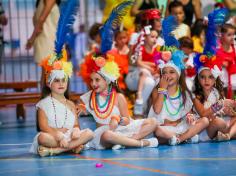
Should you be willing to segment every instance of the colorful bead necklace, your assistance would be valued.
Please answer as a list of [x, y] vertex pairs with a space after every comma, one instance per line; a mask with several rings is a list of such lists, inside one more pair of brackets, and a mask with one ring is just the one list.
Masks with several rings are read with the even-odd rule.
[[100, 94], [98, 92], [96, 95], [96, 100], [97, 104], [99, 107], [101, 109], [105, 107], [110, 99], [111, 91], [111, 87], [108, 88], [108, 93], [105, 101], [103, 105], [100, 104], [99, 97]]
[[[178, 114], [183, 106], [183, 102], [181, 102], [181, 92], [179, 88], [179, 86], [177, 91], [178, 92], [176, 92], [174, 97], [173, 98], [169, 97], [168, 100], [169, 101], [171, 106], [177, 111], [173, 113], [169, 110], [166, 100], [167, 102], [166, 98], [167, 99], [165, 95], [164, 98], [164, 104], [165, 108], [167, 111], [169, 115], [174, 116]], [[172, 104], [172, 100], [177, 100], [175, 99], [179, 99], [179, 105], [180, 106], [176, 107]]]
[[[54, 103], [52, 95], [49, 97], [51, 97], [51, 101], [53, 106], [54, 112], [54, 119], [56, 127], [58, 128], [57, 122], [56, 109], [55, 103]], [[62, 127], [59, 128], [63, 128], [66, 122], [67, 118], [67, 100], [65, 100], [65, 115], [64, 122], [62, 126]]]
[[[92, 105], [94, 109], [94, 111], [97, 117], [101, 119], [106, 119], [111, 113], [113, 109], [115, 102], [116, 96], [116, 92], [113, 88], [110, 95], [107, 96], [110, 98], [106, 98], [106, 102], [102, 105], [104, 107], [99, 107], [97, 100], [96, 94], [93, 90], [91, 98]], [[105, 110], [101, 110], [101, 108], [105, 108]]]

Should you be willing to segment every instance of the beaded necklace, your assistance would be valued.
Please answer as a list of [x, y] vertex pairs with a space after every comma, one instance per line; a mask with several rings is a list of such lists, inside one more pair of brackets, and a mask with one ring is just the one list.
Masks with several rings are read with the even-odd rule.
[[[54, 119], [56, 127], [58, 128], [57, 122], [56, 109], [55, 103], [54, 103], [52, 95], [49, 97], [51, 97], [51, 101], [53, 106], [54, 112]], [[63, 128], [66, 122], [67, 118], [67, 100], [64, 102], [66, 102], [65, 105], [65, 115], [64, 122], [61, 128]]]
[[100, 104], [99, 95], [101, 94], [97, 93], [96, 96], [96, 101], [100, 109], [105, 107], [110, 99], [111, 91], [111, 87], [109, 87], [107, 96], [105, 101], [103, 105]]
[[[178, 114], [183, 106], [183, 102], [181, 102], [181, 93], [179, 87], [176, 94], [175, 92], [175, 96], [177, 93], [177, 97], [172, 98], [168, 98], [170, 105], [177, 111], [173, 113], [169, 110], [166, 100], [167, 102], [166, 98], [167, 99], [165, 95], [164, 98], [164, 104], [165, 108], [167, 111], [169, 115], [174, 116]], [[179, 99], [179, 105], [180, 106], [176, 107], [172, 104], [172, 100], [177, 100], [175, 99]]]
[[[94, 111], [97, 117], [101, 119], [106, 119], [111, 113], [113, 109], [115, 102], [116, 96], [116, 92], [113, 88], [111, 92], [107, 97], [110, 97], [108, 98], [110, 99], [106, 98], [106, 102], [102, 105], [104, 107], [99, 107], [99, 103], [96, 101], [98, 100], [96, 96], [96, 93], [94, 91], [92, 92], [91, 101]], [[105, 108], [105, 110], [101, 110], [101, 108]]]

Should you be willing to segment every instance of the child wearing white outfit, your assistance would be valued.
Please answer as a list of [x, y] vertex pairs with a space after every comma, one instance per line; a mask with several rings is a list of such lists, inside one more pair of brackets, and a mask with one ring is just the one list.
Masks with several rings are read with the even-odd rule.
[[154, 131], [156, 127], [156, 123], [155, 119], [132, 120], [129, 116], [127, 103], [124, 96], [120, 93], [118, 93], [116, 88], [115, 83], [119, 76], [119, 69], [117, 64], [110, 58], [108, 54], [106, 60], [103, 56], [89, 58], [91, 59], [90, 64], [87, 68], [89, 68], [88, 72], [90, 76], [92, 90], [85, 94], [81, 96], [81, 99], [86, 108], [86, 110], [92, 114], [94, 119], [96, 122], [97, 128], [94, 132], [95, 136], [93, 140], [89, 142], [87, 146], [90, 148], [99, 149], [104, 149], [109, 148], [118, 149], [122, 146], [133, 147], [158, 147], [158, 142], [156, 138], [144, 139], [144, 137], [148, 135]]
[[198, 138], [197, 134], [208, 126], [208, 122], [207, 118], [195, 120], [193, 115], [189, 113], [191, 113], [192, 106], [192, 102], [186, 86], [183, 69], [184, 69], [184, 61], [183, 63], [184, 56], [183, 51], [177, 50], [172, 53], [171, 60], [166, 62], [162, 62], [159, 66], [161, 69], [161, 77], [160, 82], [158, 88], [153, 91], [152, 97], [154, 101], [149, 113], [149, 117], [156, 117], [157, 121], [161, 128], [157, 129], [155, 133], [157, 137], [164, 140], [159, 142], [167, 143], [167, 138], [170, 145], [175, 145], [185, 141], [189, 139], [193, 143], [198, 142]]
[[[73, 150], [75, 153], [79, 153], [83, 149], [83, 145], [93, 138], [93, 134], [91, 130], [87, 129], [83, 130], [80, 130], [76, 115], [75, 107], [74, 103], [69, 100], [68, 91], [68, 81], [72, 73], [72, 64], [67, 62], [67, 54], [65, 50], [63, 50], [65, 36], [68, 36], [68, 28], [73, 22], [73, 18], [74, 14], [73, 13], [70, 15], [61, 16], [59, 20], [58, 27], [57, 39], [56, 39], [54, 52], [46, 58], [42, 60], [41, 65], [45, 71], [46, 77], [45, 75], [44, 86], [42, 92], [42, 97], [43, 99], [38, 102], [36, 106], [37, 108], [37, 121], [39, 133], [35, 137], [32, 145], [30, 151], [43, 157], [44, 156], [54, 155]], [[71, 0], [64, 3], [62, 7], [62, 11], [66, 13], [74, 12], [79, 5], [76, 0]], [[65, 23], [66, 20], [69, 24]]]

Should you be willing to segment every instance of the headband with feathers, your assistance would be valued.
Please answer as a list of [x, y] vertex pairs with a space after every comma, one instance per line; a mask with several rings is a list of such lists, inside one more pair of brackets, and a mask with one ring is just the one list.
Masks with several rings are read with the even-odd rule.
[[65, 77], [66, 78], [71, 77], [72, 73], [72, 66], [71, 62], [67, 62], [67, 55], [66, 51], [63, 47], [70, 35], [71, 27], [74, 23], [76, 14], [79, 6], [79, 2], [76, 0], [68, 0], [64, 2], [63, 2], [60, 7], [60, 17], [58, 23], [56, 35], [54, 52], [50, 55], [44, 59], [42, 61], [40, 65], [45, 69], [46, 73], [46, 78], [50, 83], [53, 79], [57, 78], [61, 78]]
[[197, 71], [199, 73], [204, 69], [211, 69], [214, 74], [214, 77], [217, 78], [221, 73], [221, 69], [222, 65], [220, 60], [216, 58], [217, 38], [218, 27], [223, 24], [224, 24], [228, 11], [227, 9], [223, 8], [221, 9], [217, 9], [211, 12], [208, 16], [208, 25], [206, 35], [206, 42], [203, 53], [197, 54], [194, 58], [194, 64]]

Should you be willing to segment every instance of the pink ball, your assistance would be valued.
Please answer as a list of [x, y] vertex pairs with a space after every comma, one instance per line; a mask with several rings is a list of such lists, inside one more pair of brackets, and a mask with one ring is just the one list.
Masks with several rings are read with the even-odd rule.
[[96, 168], [100, 168], [104, 166], [103, 165], [102, 163], [96, 163], [95, 167], [96, 165]]

